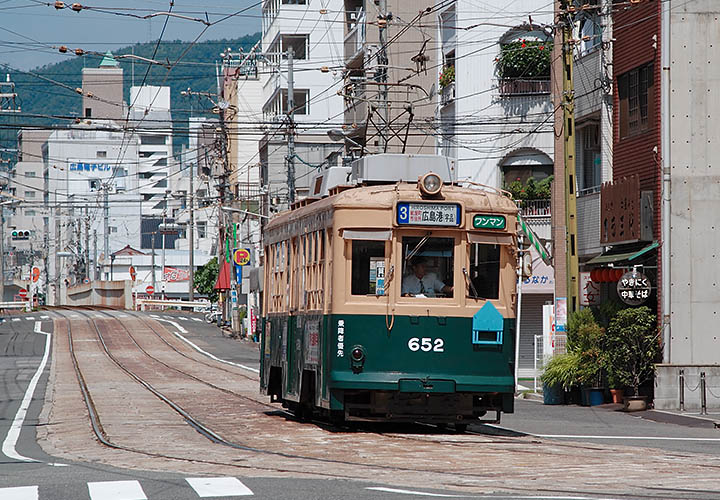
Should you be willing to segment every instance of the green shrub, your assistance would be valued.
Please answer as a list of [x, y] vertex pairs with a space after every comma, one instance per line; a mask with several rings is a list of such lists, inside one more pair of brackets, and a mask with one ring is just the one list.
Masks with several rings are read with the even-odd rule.
[[541, 381], [549, 386], [561, 387], [565, 390], [569, 390], [570, 388], [578, 383], [578, 367], [580, 363], [579, 353], [568, 353], [554, 356], [545, 366], [543, 373], [541, 377]]
[[550, 73], [552, 46], [544, 42], [538, 41], [528, 41], [522, 40], [501, 45], [501, 50], [496, 62], [496, 66], [498, 77], [504, 79], [520, 78], [529, 79], [550, 79]]

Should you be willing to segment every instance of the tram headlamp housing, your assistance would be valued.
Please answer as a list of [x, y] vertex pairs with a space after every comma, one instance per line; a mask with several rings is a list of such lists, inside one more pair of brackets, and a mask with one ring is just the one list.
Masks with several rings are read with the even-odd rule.
[[433, 172], [429, 172], [419, 178], [418, 185], [420, 190], [423, 195], [430, 196], [434, 196], [438, 195], [441, 191], [443, 184], [441, 177]]
[[362, 372], [364, 363], [366, 358], [366, 354], [363, 346], [359, 345], [354, 345], [350, 352], [351, 367], [354, 373], [358, 373]]

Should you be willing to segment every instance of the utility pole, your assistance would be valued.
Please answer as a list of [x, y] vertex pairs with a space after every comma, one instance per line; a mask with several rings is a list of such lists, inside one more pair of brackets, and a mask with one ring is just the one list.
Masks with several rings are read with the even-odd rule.
[[109, 213], [108, 192], [110, 187], [108, 183], [103, 185], [104, 221], [104, 262], [108, 262], [110, 258], [109, 253]]
[[93, 278], [96, 280], [100, 280], [101, 276], [99, 274], [97, 266], [98, 257], [97, 246], [97, 231], [95, 228], [93, 231], [93, 269], [94, 267], [93, 274]]
[[576, 311], [579, 306], [578, 300], [579, 294], [579, 265], [577, 251], [577, 218], [576, 189], [575, 134], [573, 61], [573, 43], [572, 45], [574, 17], [572, 13], [568, 12], [568, 0], [561, 0], [561, 7], [565, 17], [562, 27], [563, 73], [563, 109], [564, 129], [565, 191], [566, 225], [567, 293], [567, 307], [568, 313]]
[[287, 170], [289, 194], [289, 204], [295, 203], [295, 165], [294, 161], [295, 153], [294, 128], [294, 109], [295, 105], [294, 98], [294, 80], [293, 65], [294, 51], [292, 47], [289, 47], [287, 53], [287, 65], [288, 69], [287, 76], [288, 83], [287, 90], [287, 114], [288, 118], [287, 135], [287, 143], [288, 151], [286, 159], [287, 161]]
[[90, 233], [89, 229], [90, 223], [88, 208], [87, 204], [85, 210], [85, 253], [84, 251], [85, 258], [85, 277], [89, 280], [91, 279], [90, 266], [90, 262], [89, 258], [90, 254], [90, 239], [89, 235]]
[[377, 60], [378, 68], [376, 72], [376, 78], [378, 83], [381, 105], [382, 118], [383, 122], [382, 126], [383, 130], [379, 132], [379, 145], [382, 152], [387, 152], [388, 142], [387, 138], [389, 115], [388, 90], [387, 84], [388, 72], [388, 60], [386, 48], [387, 40], [387, 20], [388, 16], [387, 9], [387, 0], [379, 0], [378, 8], [379, 8], [378, 22], [379, 34], [379, 43], [380, 47], [377, 56]]
[[60, 218], [60, 209], [58, 205], [55, 211], [55, 274], [54, 278], [55, 284], [55, 289], [54, 293], [55, 299], [54, 306], [60, 306], [60, 291], [62, 279], [62, 275], [60, 267], [60, 260], [59, 253], [62, 247], [61, 221]]
[[155, 264], [155, 248], [156, 236], [157, 232], [153, 232], [152, 235], [152, 243], [151, 260], [151, 264], [152, 286], [154, 290], [156, 287]]
[[[166, 223], [167, 211], [167, 202], [168, 198], [169, 190], [166, 190], [164, 195], [163, 214], [162, 229], [160, 232], [162, 235], [162, 246], [161, 269], [161, 283], [163, 290], [163, 297], [164, 299], [165, 287], [165, 273], [164, 273], [166, 262], [166, 237], [167, 227]], [[154, 271], [154, 265], [153, 268]]]
[[189, 223], [188, 232], [189, 254], [189, 284], [188, 295], [189, 301], [194, 301], [194, 185], [193, 181], [195, 164], [190, 164], [189, 191]]
[[4, 232], [5, 216], [4, 218], [5, 209], [4, 205], [0, 204], [0, 302], [4, 302], [5, 300], [5, 231]]

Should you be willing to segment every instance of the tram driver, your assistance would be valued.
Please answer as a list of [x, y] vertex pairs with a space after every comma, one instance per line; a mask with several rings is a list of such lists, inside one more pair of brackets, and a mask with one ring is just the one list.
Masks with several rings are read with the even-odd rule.
[[438, 292], [452, 297], [453, 287], [447, 285], [438, 279], [436, 274], [426, 272], [426, 259], [422, 257], [414, 257], [411, 261], [411, 265], [412, 273], [408, 274], [403, 277], [401, 289], [402, 296], [435, 297]]

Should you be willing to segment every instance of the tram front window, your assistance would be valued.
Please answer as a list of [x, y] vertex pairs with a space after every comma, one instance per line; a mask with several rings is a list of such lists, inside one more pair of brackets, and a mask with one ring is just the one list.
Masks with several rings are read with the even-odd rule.
[[401, 292], [403, 296], [424, 298], [429, 297], [452, 297], [454, 280], [453, 274], [454, 258], [454, 238], [437, 238], [426, 236], [424, 237], [403, 237], [402, 241], [403, 249], [403, 274]]
[[468, 296], [473, 298], [490, 299], [497, 299], [499, 295], [500, 253], [500, 245], [492, 244], [470, 243], [470, 258], [469, 275], [470, 281], [468, 285]]

